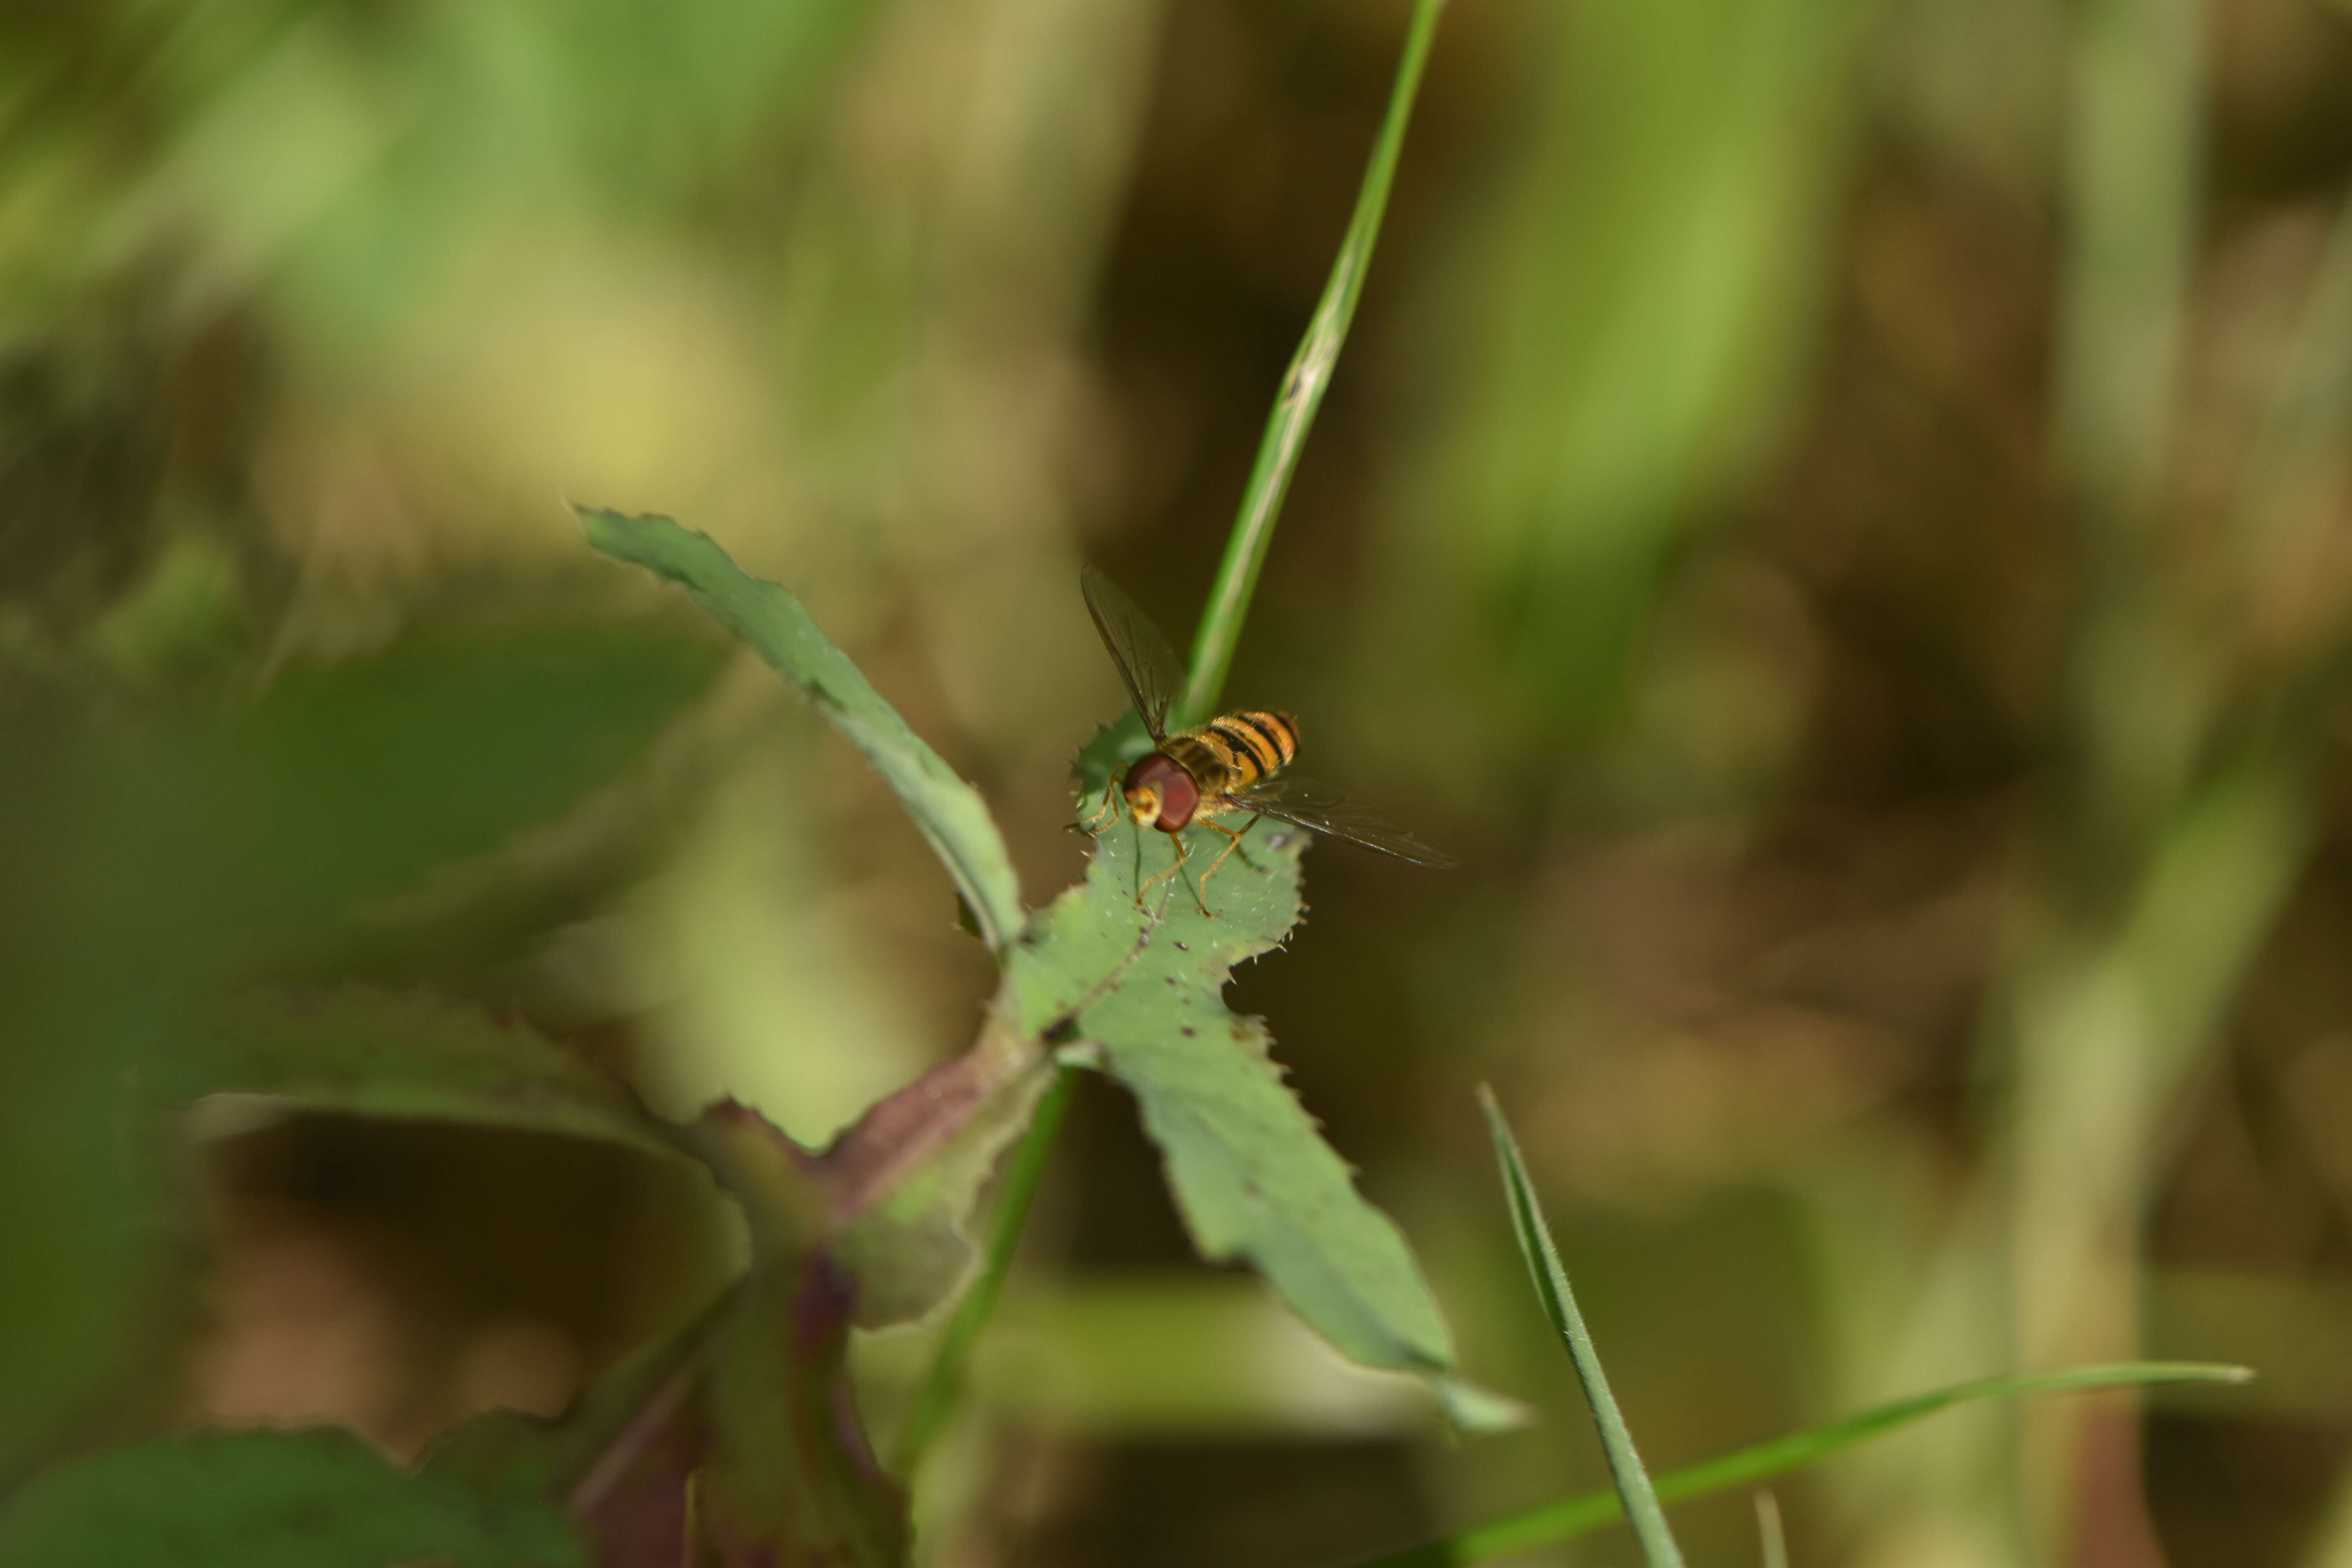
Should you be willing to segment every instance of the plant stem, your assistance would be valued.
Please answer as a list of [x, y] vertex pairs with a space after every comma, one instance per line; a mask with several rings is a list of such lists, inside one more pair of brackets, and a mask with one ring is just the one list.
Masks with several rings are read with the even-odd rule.
[[964, 1363], [971, 1347], [992, 1316], [1011, 1266], [1050, 1152], [1075, 1090], [1076, 1069], [1064, 1065], [1040, 1100], [1028, 1128], [1015, 1152], [990, 1223], [981, 1269], [954, 1311], [911, 1405], [899, 1441], [896, 1470], [903, 1479], [911, 1476], [924, 1455], [948, 1426], [962, 1393]]
[[[1326, 286], [1271, 415], [1220, 572], [1196, 633], [1187, 684], [1172, 719], [1180, 726], [1207, 716], [1223, 689], [1277, 514], [1353, 316], [1444, 0], [1417, 0], [1389, 102], [1349, 224]], [[981, 1273], [960, 1302], [914, 1400], [899, 1443], [897, 1471], [908, 1478], [948, 1424], [961, 1393], [963, 1361], [994, 1310], [1053, 1142], [1075, 1086], [1074, 1068], [1061, 1067], [1017, 1150], [991, 1224]]]
[[1282, 384], [1194, 641], [1187, 686], [1175, 708], [1174, 722], [1181, 726], [1202, 722], [1215, 712], [1281, 507], [1355, 312], [1444, 0], [1417, 0], [1389, 102], [1350, 220], [1319, 301]]

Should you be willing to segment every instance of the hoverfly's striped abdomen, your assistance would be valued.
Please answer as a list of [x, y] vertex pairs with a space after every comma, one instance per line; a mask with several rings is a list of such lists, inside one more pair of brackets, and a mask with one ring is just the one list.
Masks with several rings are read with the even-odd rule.
[[[1288, 712], [1248, 710], [1226, 714], [1199, 727], [1171, 734], [1165, 726], [1175, 695], [1185, 684], [1185, 671], [1164, 637], [1107, 576], [1089, 567], [1081, 576], [1087, 608], [1148, 734], [1157, 749], [1132, 763], [1119, 783], [1128, 815], [1139, 829], [1159, 829], [1175, 841], [1172, 863], [1136, 889], [1139, 909], [1149, 888], [1178, 872], [1187, 856], [1184, 830], [1198, 821], [1232, 840], [1192, 889], [1197, 902], [1215, 869], [1239, 850], [1241, 838], [1262, 815], [1422, 865], [1452, 865], [1450, 858], [1376, 815], [1301, 780], [1266, 783], [1294, 761], [1298, 742], [1297, 721]], [[1080, 826], [1094, 834], [1115, 816], [1118, 795]], [[1251, 820], [1238, 830], [1224, 826], [1216, 817], [1246, 815]]]
[[1179, 835], [1194, 818], [1247, 808], [1232, 800], [1232, 795], [1277, 773], [1297, 754], [1297, 720], [1284, 712], [1253, 710], [1224, 715], [1200, 728], [1164, 737], [1160, 749], [1138, 761], [1129, 770], [1121, 785], [1130, 814], [1139, 825]]
[[1162, 749], [1201, 784], [1203, 796], [1217, 796], [1251, 785], [1273, 775], [1293, 760], [1297, 747], [1297, 721], [1290, 714], [1272, 711], [1244, 711], [1225, 715], [1202, 727], [1169, 737]]
[[1293, 716], [1280, 711], [1247, 710], [1223, 716], [1206, 727], [1206, 733], [1224, 742], [1234, 752], [1239, 787], [1271, 776], [1294, 760], [1297, 746], [1297, 721]]

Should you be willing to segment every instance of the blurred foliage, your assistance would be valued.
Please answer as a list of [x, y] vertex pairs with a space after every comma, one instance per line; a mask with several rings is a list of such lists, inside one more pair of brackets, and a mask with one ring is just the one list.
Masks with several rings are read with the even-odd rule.
[[1772, 434], [1820, 286], [1815, 261], [1853, 110], [1842, 91], [1873, 7], [1864, 0], [1698, 0], [1667, 7], [1573, 6], [1519, 18], [1533, 33], [1515, 70], [1522, 108], [1507, 195], [1467, 231], [1455, 289], [1450, 397], [1436, 415], [1439, 467], [1414, 504], [1444, 506], [1455, 526], [1411, 528], [1398, 544], [1452, 589], [1426, 608], [1427, 578], [1397, 586], [1399, 611], [1460, 620], [1479, 658], [1471, 689], [1509, 701], [1484, 721], [1549, 754], [1565, 734], [1587, 738], [1619, 715], [1648, 607], [1683, 527], [1749, 468]]
[[[323, 1561], [390, 1562], [428, 1557], [463, 1568], [501, 1568], [522, 1562], [563, 1568], [583, 1560], [563, 1520], [551, 1508], [524, 1497], [490, 1506], [457, 1488], [417, 1482], [348, 1433], [268, 1434], [213, 1434], [187, 1443], [137, 1445], [44, 1474], [8, 1500], [0, 1521], [0, 1563], [67, 1565], [251, 1564], [256, 1568], [296, 1568]], [[92, 1549], [102, 1520], [107, 1546]]]
[[[1780, 1488], [1792, 1562], [1900, 1568], [2057, 1560], [2320, 1567], [2350, 1560], [2352, 1022], [2340, 714], [2352, 452], [2352, 13], [2328, 0], [1706, 0], [1654, 7], [1453, 0], [1351, 345], [1289, 500], [1229, 692], [1299, 711], [1310, 764], [1465, 856], [1441, 879], [1321, 849], [1299, 938], [1240, 977], [1236, 1011], [1267, 1016], [1294, 1091], [1415, 1240], [1470, 1373], [1543, 1407], [1537, 1428], [1449, 1449], [1421, 1411], [1358, 1393], [1198, 1273], [1154, 1152], [1118, 1098], [1080, 1092], [1007, 1311], [918, 1504], [928, 1560], [1052, 1563], [1342, 1561], [1605, 1480], [1518, 1270], [1469, 1089], [1496, 1083], [1633, 1433], [1658, 1470], [1833, 1413], [2078, 1350], [2251, 1362], [2265, 1381], [2035, 1416], [2040, 1497], [2021, 1496], [2009, 1422], [1961, 1413]], [[222, 994], [257, 981], [420, 986], [572, 1045], [678, 1113], [730, 1089], [811, 1146], [967, 1040], [991, 976], [922, 841], [845, 745], [584, 558], [565, 499], [692, 517], [757, 575], [790, 581], [873, 684], [985, 796], [1029, 887], [1073, 881], [1069, 758], [1121, 702], [1075, 591], [1079, 559], [1099, 559], [1169, 626], [1191, 624], [1379, 121], [1403, 5], [970, 0], [93, 3], [0, 13], [0, 1468], [200, 1425], [345, 1424], [399, 1458], [485, 1407], [548, 1412], [703, 1300], [741, 1241], [669, 1163], [523, 1131], [376, 1124], [222, 1100], [158, 1127], [151, 1094], [221, 1037]], [[1692, 1561], [1753, 1561], [1754, 1515], [1741, 1497], [1675, 1511]], [[858, 1347], [864, 1394], [885, 1423], [917, 1357], [888, 1338]], [[1549, 1560], [1626, 1561], [1622, 1533]]]
[[10, 1052], [1, 1220], [17, 1254], [45, 1261], [10, 1298], [4, 1451], [13, 1460], [121, 1364], [141, 1337], [140, 1282], [157, 1268], [152, 1228], [170, 1182], [152, 1122], [164, 1105], [145, 1088], [205, 1070], [190, 1061], [206, 1004], [218, 986], [337, 944], [347, 910], [408, 888], [438, 864], [489, 852], [520, 827], [574, 803], [701, 690], [712, 666], [702, 651], [676, 640], [579, 628], [522, 632], [495, 640], [422, 642], [331, 670], [289, 671], [262, 698], [212, 713], [118, 708], [59, 678], [33, 678], [0, 716], [11, 758], [4, 857], [12, 869], [0, 1006], [11, 1039], [39, 1044]]

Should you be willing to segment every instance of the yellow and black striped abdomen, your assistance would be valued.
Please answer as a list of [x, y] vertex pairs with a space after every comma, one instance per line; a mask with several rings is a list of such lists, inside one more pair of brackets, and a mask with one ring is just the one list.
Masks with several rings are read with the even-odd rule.
[[1242, 788], [1275, 774], [1294, 759], [1297, 745], [1297, 721], [1290, 714], [1276, 711], [1247, 710], [1223, 715], [1192, 733], [1193, 738], [1213, 753], [1229, 776], [1218, 788], [1218, 793]]

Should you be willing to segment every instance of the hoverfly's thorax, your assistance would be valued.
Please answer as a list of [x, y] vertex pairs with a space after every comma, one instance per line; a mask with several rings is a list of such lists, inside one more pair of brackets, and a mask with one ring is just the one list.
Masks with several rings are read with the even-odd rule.
[[1202, 792], [1193, 776], [1175, 760], [1164, 752], [1155, 752], [1138, 761], [1127, 773], [1123, 789], [1131, 815], [1138, 825], [1177, 834], [1191, 823]]
[[1230, 787], [1235, 776], [1229, 752], [1205, 728], [1170, 735], [1162, 743], [1161, 752], [1194, 782], [1202, 795], [1215, 795]]

